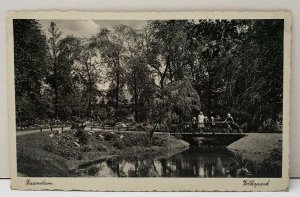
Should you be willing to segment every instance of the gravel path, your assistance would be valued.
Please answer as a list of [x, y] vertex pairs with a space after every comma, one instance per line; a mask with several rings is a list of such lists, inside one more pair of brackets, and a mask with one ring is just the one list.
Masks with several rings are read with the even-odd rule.
[[[33, 130], [19, 131], [17, 129], [16, 136], [20, 136], [29, 134], [41, 132], [40, 129], [31, 129]], [[61, 128], [53, 128], [53, 131], [57, 131], [62, 129]], [[42, 131], [44, 132], [49, 131], [51, 130], [49, 129], [43, 129]], [[68, 130], [71, 128], [69, 127], [64, 127], [64, 130]]]

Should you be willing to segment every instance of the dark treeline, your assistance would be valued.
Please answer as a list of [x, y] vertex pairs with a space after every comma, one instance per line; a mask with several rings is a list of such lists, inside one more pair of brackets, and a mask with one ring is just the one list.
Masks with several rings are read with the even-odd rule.
[[18, 120], [52, 119], [71, 120], [75, 118], [92, 120], [102, 122], [109, 121], [113, 122], [128, 121], [158, 123], [179, 123], [185, 121], [189, 121], [201, 111], [205, 114], [212, 114], [224, 116], [228, 113], [232, 113], [237, 122], [248, 130], [261, 128], [268, 121], [280, 121], [282, 114], [283, 84], [283, 20], [179, 20], [149, 21], [143, 29], [136, 29], [130, 26], [122, 25], [115, 26], [113, 29], [103, 28], [93, 37], [81, 38], [70, 35], [64, 37], [55, 23], [51, 23], [46, 32], [42, 30], [41, 26], [37, 20], [14, 20], [14, 48], [16, 103], [16, 114]]

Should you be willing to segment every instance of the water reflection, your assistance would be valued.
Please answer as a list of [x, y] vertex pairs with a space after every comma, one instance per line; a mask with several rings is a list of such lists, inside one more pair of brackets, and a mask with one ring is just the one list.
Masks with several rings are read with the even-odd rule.
[[270, 173], [265, 175], [261, 164], [262, 160], [260, 155], [257, 160], [252, 155], [251, 159], [247, 159], [241, 155], [232, 152], [223, 148], [211, 148], [207, 149], [199, 148], [191, 148], [189, 149], [171, 156], [164, 156], [152, 158], [147, 157], [143, 158], [132, 157], [130, 158], [119, 158], [109, 159], [81, 170], [77, 175], [82, 176], [116, 177], [199, 177], [203, 178], [208, 177], [260, 177], [264, 176], [269, 177], [280, 177], [282, 173]]

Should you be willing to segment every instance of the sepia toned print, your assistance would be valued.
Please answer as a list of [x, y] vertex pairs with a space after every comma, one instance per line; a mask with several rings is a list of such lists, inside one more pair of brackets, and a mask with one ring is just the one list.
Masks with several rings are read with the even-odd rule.
[[290, 39], [290, 15], [284, 12], [222, 12], [168, 13], [95, 13], [73, 12], [14, 12], [8, 16], [8, 61], [12, 171], [12, 188], [33, 190], [48, 189], [115, 191], [263, 191], [286, 190], [288, 182], [288, 127]]

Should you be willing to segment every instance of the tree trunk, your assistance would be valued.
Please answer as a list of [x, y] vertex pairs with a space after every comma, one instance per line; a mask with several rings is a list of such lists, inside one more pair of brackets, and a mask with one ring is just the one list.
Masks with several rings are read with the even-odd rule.
[[212, 73], [210, 67], [210, 65], [207, 66], [208, 70], [208, 84], [207, 95], [208, 93], [207, 100], [208, 98], [207, 103], [207, 111], [211, 111], [212, 103], [212, 82], [213, 84], [212, 77]]
[[56, 37], [57, 35], [53, 28], [53, 31], [49, 33], [51, 33], [51, 39], [52, 37], [51, 44], [51, 50], [53, 57], [53, 76], [54, 84], [53, 82], [54, 94], [54, 106], [55, 116], [57, 120], [58, 118], [58, 92], [57, 75], [57, 57], [56, 42], [58, 37]]
[[90, 81], [89, 83], [88, 98], [88, 117], [91, 118], [92, 104], [92, 93], [93, 95], [92, 85]]
[[56, 59], [55, 57], [53, 65], [54, 67], [54, 85], [53, 83], [54, 87], [54, 100], [55, 116], [57, 120], [58, 118], [58, 88], [56, 76], [57, 76], [57, 70]]
[[156, 129], [158, 124], [161, 123], [162, 117], [161, 109], [160, 108], [160, 113], [158, 123], [157, 121], [154, 127], [150, 132], [150, 137], [152, 138], [154, 133]]
[[135, 117], [135, 121], [138, 122], [139, 122], [138, 107], [138, 101], [137, 88], [137, 84], [136, 73], [134, 73], [134, 105]]
[[119, 71], [117, 71], [116, 76], [117, 80], [116, 81], [116, 101], [115, 108], [117, 113], [115, 113], [115, 118], [117, 122], [118, 115], [119, 105], [119, 90], [120, 80]]
[[92, 85], [92, 79], [88, 63], [87, 61], [85, 64], [88, 76], [88, 82], [87, 87], [88, 85], [87, 89], [88, 93], [88, 111], [87, 113], [89, 118], [91, 118], [92, 103], [91, 102], [93, 90]]
[[164, 81], [166, 77], [168, 70], [169, 69], [171, 64], [170, 55], [167, 55], [166, 60], [166, 67], [161, 77], [160, 82], [161, 89], [163, 89], [164, 85]]
[[116, 91], [116, 108], [118, 111], [119, 105], [119, 91], [120, 79], [119, 74], [117, 74], [117, 78]]

